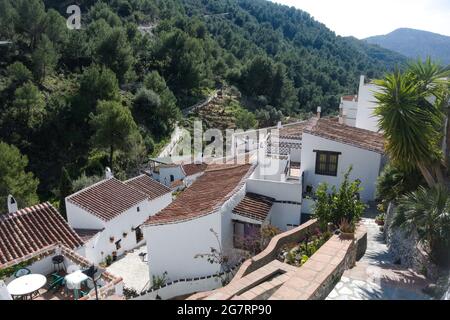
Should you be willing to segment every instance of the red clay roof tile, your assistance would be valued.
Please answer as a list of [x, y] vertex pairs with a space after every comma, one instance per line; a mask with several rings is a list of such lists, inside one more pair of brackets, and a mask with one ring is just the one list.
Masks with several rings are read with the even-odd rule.
[[317, 136], [346, 144], [360, 148], [382, 154], [384, 154], [384, 139], [383, 134], [339, 123], [337, 117], [333, 118], [321, 118], [313, 127], [304, 129], [304, 132]]
[[345, 95], [347, 96], [343, 96], [342, 99], [345, 101], [358, 101], [358, 96], [356, 95]]
[[245, 217], [257, 220], [263, 222], [267, 217], [273, 205], [275, 199], [261, 195], [253, 193], [247, 193], [237, 206], [233, 209], [233, 213]]
[[86, 229], [74, 228], [74, 230], [84, 242], [87, 242], [97, 234], [103, 231], [103, 229]]
[[7, 214], [0, 215], [0, 265], [26, 256], [34, 253], [44, 248], [59, 242], [72, 249], [82, 246], [84, 242], [68, 224], [53, 206], [48, 203], [43, 203], [27, 208], [22, 209], [16, 212]]
[[144, 174], [129, 180], [125, 181], [125, 185], [126, 184], [143, 193], [147, 195], [150, 200], [152, 200], [162, 196], [168, 193], [171, 193], [171, 189], [164, 185], [158, 182], [147, 175]]
[[190, 176], [204, 171], [207, 169], [207, 164], [204, 163], [200, 164], [190, 163], [192, 164], [186, 164], [182, 165], [182, 168], [185, 173], [186, 176]]
[[187, 189], [182, 193], [168, 206], [157, 214], [151, 217], [146, 221], [146, 225], [155, 225], [173, 223], [181, 221], [190, 220], [211, 213], [218, 208], [233, 195], [237, 188], [241, 186], [244, 182], [246, 177], [253, 172], [253, 166], [246, 164], [244, 165], [230, 165], [212, 166]]
[[135, 189], [137, 188], [128, 185], [114, 178], [109, 178], [111, 179], [104, 180], [68, 197], [67, 200], [94, 215], [105, 221], [108, 221], [113, 219], [132, 207], [144, 201], [148, 198], [148, 195]]

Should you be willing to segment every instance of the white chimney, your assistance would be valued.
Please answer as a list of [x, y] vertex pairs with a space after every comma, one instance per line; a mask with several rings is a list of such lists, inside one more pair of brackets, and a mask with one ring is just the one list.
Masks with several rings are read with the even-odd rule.
[[317, 108], [317, 118], [321, 118], [321, 108], [319, 105]]
[[114, 177], [112, 172], [110, 168], [108, 167], [106, 167], [105, 172], [105, 178], [108, 179], [112, 178]]
[[194, 164], [202, 164], [203, 162], [203, 155], [202, 153], [198, 153], [195, 157], [194, 160]]
[[277, 129], [281, 129], [282, 128], [282, 124], [281, 121], [278, 121], [277, 125]]
[[7, 202], [8, 208], [8, 212], [11, 213], [18, 211], [18, 207], [17, 203], [15, 199], [12, 195], [8, 195]]
[[339, 118], [339, 122], [340, 124], [344, 124], [345, 126], [346, 122], [347, 111], [344, 111], [343, 109], [341, 116]]

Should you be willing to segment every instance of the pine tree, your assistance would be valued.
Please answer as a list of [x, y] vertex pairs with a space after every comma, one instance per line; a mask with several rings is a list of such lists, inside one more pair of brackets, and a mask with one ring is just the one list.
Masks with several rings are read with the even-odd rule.
[[61, 215], [65, 218], [63, 219], [67, 220], [67, 215], [65, 202], [65, 198], [71, 194], [73, 193], [73, 187], [71, 178], [65, 167], [62, 168], [62, 169], [59, 187], [59, 195], [60, 199], [59, 204], [59, 208]]

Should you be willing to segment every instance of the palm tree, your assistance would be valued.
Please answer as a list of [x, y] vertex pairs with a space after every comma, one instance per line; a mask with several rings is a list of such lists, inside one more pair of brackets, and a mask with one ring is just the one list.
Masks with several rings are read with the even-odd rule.
[[407, 194], [400, 199], [394, 219], [393, 226], [402, 228], [408, 232], [416, 230], [420, 240], [424, 243], [429, 250], [430, 256], [438, 265], [445, 266], [450, 266], [450, 194], [448, 189], [444, 186], [438, 184], [431, 188], [427, 189], [421, 186], [415, 191]]
[[439, 142], [440, 136], [436, 128], [441, 128], [443, 121], [443, 113], [426, 99], [429, 94], [421, 89], [421, 84], [411, 72], [402, 73], [397, 69], [394, 73], [386, 75], [385, 79], [376, 81], [377, 85], [381, 88], [381, 92], [376, 92], [375, 97], [379, 106], [374, 110], [374, 114], [379, 116], [379, 127], [383, 131], [386, 142], [386, 150], [391, 160], [398, 168], [409, 172], [416, 167], [420, 170], [429, 186], [433, 186], [437, 180], [430, 169], [442, 160]]
[[428, 95], [428, 99], [427, 100], [431, 102], [447, 116], [442, 126], [442, 133], [446, 138], [446, 149], [444, 165], [447, 161], [450, 149], [450, 126], [448, 123], [448, 119], [450, 119], [450, 110], [449, 106], [450, 96], [450, 67], [444, 68], [438, 64], [432, 62], [429, 56], [424, 63], [420, 58], [418, 61], [409, 65], [409, 70], [415, 78], [419, 85], [420, 90]]

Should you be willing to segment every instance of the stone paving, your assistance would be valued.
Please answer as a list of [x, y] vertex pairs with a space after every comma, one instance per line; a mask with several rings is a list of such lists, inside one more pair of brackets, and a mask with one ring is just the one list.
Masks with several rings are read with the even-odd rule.
[[373, 218], [363, 218], [362, 222], [367, 229], [368, 243], [366, 253], [356, 264], [354, 268], [345, 271], [342, 277], [328, 296], [327, 300], [416, 300], [431, 299], [421, 291], [428, 283], [425, 277], [403, 267], [394, 264], [392, 256], [389, 253], [379, 226], [375, 223]]
[[114, 275], [122, 277], [125, 287], [134, 289], [139, 292], [145, 287], [149, 280], [149, 270], [147, 262], [143, 262], [139, 254], [143, 252], [147, 253], [147, 248], [145, 244], [140, 247], [135, 249], [131, 252], [128, 253], [112, 264], [106, 270]]

